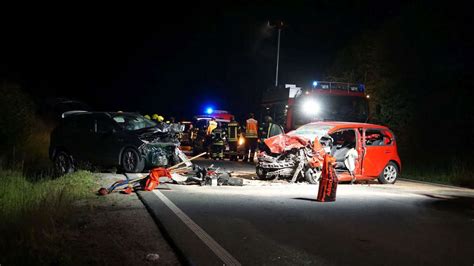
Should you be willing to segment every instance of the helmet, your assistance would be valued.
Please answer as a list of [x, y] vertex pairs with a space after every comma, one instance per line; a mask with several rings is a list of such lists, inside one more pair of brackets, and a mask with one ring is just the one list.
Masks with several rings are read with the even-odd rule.
[[147, 114], [143, 116], [145, 117], [145, 118], [149, 120], [151, 120], [151, 117]]
[[153, 114], [152, 119], [158, 121], [158, 122], [162, 122], [164, 119], [163, 117], [157, 114]]

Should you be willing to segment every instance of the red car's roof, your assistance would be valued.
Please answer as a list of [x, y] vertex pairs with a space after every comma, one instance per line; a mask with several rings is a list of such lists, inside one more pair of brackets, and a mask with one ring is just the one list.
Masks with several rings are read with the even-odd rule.
[[373, 124], [366, 123], [352, 122], [345, 122], [329, 121], [326, 121], [322, 122], [316, 122], [308, 123], [312, 125], [316, 125], [329, 126], [334, 127], [334, 129], [347, 128], [374, 128], [389, 129], [385, 126], [384, 126]]

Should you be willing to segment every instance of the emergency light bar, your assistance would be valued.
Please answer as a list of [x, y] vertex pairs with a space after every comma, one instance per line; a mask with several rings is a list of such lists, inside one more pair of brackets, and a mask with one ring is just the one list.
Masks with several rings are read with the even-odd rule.
[[312, 85], [313, 89], [318, 90], [340, 90], [350, 92], [356, 92], [363, 93], [365, 92], [365, 88], [364, 84], [345, 83], [341, 82], [335, 82], [317, 81], [313, 81]]

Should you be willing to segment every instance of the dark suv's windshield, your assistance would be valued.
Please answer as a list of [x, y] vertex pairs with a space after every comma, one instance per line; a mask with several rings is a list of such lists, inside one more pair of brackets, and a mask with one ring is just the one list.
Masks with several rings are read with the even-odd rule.
[[134, 114], [116, 114], [111, 117], [115, 120], [114, 121], [118, 124], [124, 129], [129, 131], [142, 129], [156, 126], [157, 124], [153, 121], [146, 118], [140, 115]]

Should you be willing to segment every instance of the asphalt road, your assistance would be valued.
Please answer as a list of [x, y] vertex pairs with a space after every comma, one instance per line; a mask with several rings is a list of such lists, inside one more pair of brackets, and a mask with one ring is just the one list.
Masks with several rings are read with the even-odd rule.
[[[246, 265], [474, 265], [474, 190], [399, 181], [394, 185], [362, 184], [350, 185], [343, 184], [338, 186], [336, 203], [316, 203], [317, 185], [294, 184], [247, 180], [244, 187], [204, 187], [167, 184], [152, 192], [139, 192], [140, 196], [159, 225], [167, 233], [183, 256], [187, 257], [190, 263], [201, 265], [241, 264]], [[204, 166], [213, 163], [226, 169], [248, 174], [254, 171], [252, 165], [242, 163], [199, 160], [197, 163]]]

